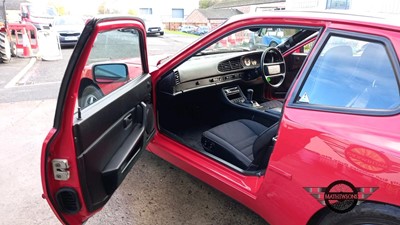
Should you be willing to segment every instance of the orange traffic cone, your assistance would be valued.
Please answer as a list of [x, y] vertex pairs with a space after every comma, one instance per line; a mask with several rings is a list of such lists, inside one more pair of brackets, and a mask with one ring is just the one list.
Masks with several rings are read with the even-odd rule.
[[23, 57], [31, 57], [32, 51], [29, 39], [27, 35], [26, 29], [24, 27], [23, 32]]

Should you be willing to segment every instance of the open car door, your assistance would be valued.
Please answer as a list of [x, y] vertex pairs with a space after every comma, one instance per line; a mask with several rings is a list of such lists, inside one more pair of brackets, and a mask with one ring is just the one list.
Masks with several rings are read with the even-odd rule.
[[54, 122], [54, 127], [49, 133], [43, 145], [41, 163], [41, 170], [42, 182], [44, 192], [43, 196], [48, 202], [60, 221], [66, 224], [81, 224], [103, 207], [128, 173], [154, 133], [154, 116], [152, 106], [151, 91], [152, 87], [148, 67], [146, 47], [146, 34], [143, 21], [137, 18], [129, 17], [93, 19], [88, 22], [71, 57], [61, 85]]

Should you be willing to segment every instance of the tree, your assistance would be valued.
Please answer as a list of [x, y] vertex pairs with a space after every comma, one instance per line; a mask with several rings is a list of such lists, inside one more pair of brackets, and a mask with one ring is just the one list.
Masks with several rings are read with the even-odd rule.
[[98, 14], [106, 14], [107, 12], [106, 13], [106, 8], [104, 4], [100, 4], [102, 5], [99, 5], [98, 10]]
[[219, 0], [199, 0], [199, 8], [205, 9], [203, 8], [208, 8], [219, 2]]
[[136, 16], [137, 15], [137, 11], [134, 9], [129, 9], [128, 12], [129, 16], [130, 15]]

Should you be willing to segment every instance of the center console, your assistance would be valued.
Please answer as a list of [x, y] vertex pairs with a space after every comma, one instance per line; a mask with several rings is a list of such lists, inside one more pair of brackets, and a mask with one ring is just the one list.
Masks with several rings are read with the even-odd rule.
[[246, 95], [244, 94], [239, 86], [233, 86], [231, 87], [226, 87], [222, 88], [222, 92], [224, 97], [229, 103], [243, 108], [243, 107], [248, 109], [266, 112], [270, 112], [271, 113], [280, 115], [280, 113], [281, 109], [273, 108], [268, 108], [267, 106], [263, 106], [263, 104], [259, 104], [255, 101], [253, 99], [253, 91], [252, 89], [248, 89]]
[[244, 103], [246, 100], [246, 98], [241, 90], [239, 86], [235, 86], [233, 87], [223, 88], [222, 90], [227, 99], [232, 103], [237, 104]]

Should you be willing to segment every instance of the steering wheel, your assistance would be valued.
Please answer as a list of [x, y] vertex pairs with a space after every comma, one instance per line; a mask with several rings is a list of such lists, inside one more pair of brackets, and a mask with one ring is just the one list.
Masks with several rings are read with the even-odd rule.
[[261, 56], [261, 72], [264, 82], [265, 82], [271, 86], [276, 88], [280, 86], [283, 82], [285, 78], [286, 69], [284, 57], [278, 49], [274, 47], [270, 47], [266, 49], [265, 49]]

